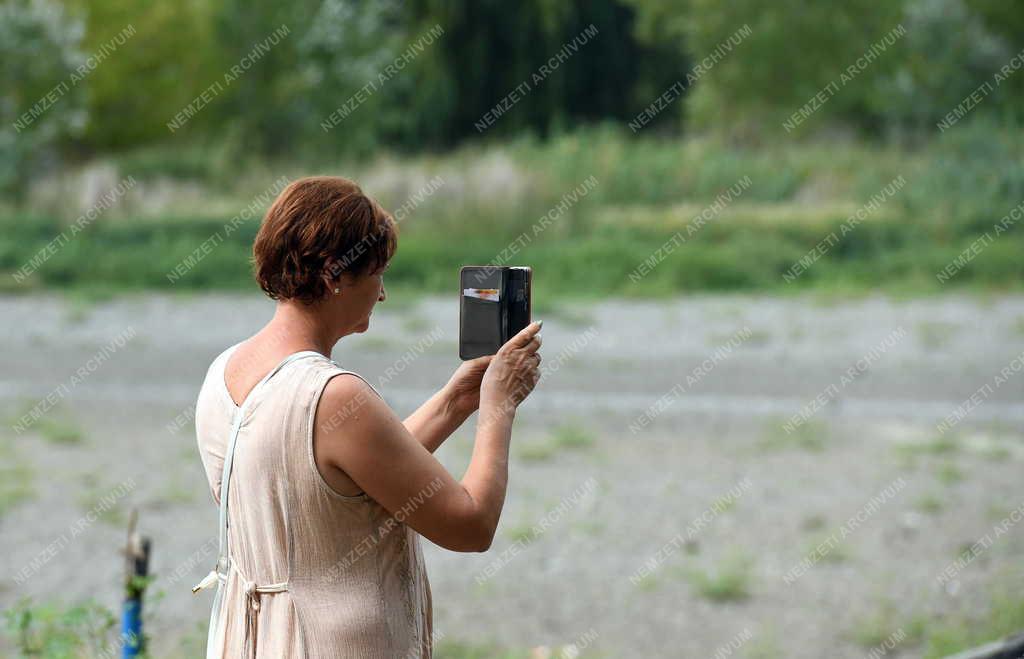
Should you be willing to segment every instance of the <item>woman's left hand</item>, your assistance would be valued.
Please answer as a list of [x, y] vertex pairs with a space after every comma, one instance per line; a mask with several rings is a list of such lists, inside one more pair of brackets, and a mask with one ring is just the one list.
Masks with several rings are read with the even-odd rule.
[[467, 416], [479, 408], [480, 400], [480, 387], [482, 378], [494, 355], [487, 355], [475, 359], [464, 361], [455, 372], [446, 385], [451, 401], [452, 409]]

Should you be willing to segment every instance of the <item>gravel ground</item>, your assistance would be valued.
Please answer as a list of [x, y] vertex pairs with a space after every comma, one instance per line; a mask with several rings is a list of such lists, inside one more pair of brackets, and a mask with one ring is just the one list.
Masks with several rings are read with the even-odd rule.
[[[517, 415], [509, 493], [497, 540], [485, 554], [452, 554], [424, 540], [439, 635], [449, 644], [495, 644], [515, 650], [577, 642], [589, 657], [861, 657], [900, 628], [909, 633], [887, 656], [919, 657], [914, 630], [986, 611], [999, 586], [1020, 588], [1024, 524], [994, 531], [1024, 500], [1020, 477], [1024, 448], [1024, 297], [867, 298], [825, 302], [810, 298], [696, 296], [656, 302], [610, 301], [544, 315], [544, 379]], [[116, 609], [126, 513], [134, 506], [154, 544], [155, 590], [166, 592], [150, 607], [155, 656], [196, 656], [211, 598], [189, 592], [213, 561], [216, 519], [195, 446], [190, 412], [207, 366], [220, 351], [256, 330], [272, 314], [272, 303], [255, 296], [208, 295], [193, 297], [147, 295], [85, 305], [50, 296], [0, 298], [0, 325], [7, 340], [0, 383], [0, 403], [8, 421], [0, 432], [5, 481], [0, 516], [0, 606], [7, 608], [22, 597], [70, 602], [92, 597]], [[448, 298], [427, 298], [415, 304], [380, 305], [366, 334], [342, 339], [333, 358], [376, 384], [399, 414], [406, 415], [444, 383], [458, 364], [455, 304]], [[459, 478], [469, 461], [475, 416], [436, 455]], [[951, 578], [938, 578], [960, 552], [986, 535], [993, 541]], [[16, 433], [18, 418], [49, 395], [57, 401], [41, 420]]]

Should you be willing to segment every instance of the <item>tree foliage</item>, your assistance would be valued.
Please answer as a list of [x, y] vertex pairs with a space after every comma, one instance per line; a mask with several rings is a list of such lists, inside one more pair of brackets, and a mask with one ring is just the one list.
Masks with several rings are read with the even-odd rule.
[[[227, 144], [241, 152], [294, 157], [307, 154], [365, 153], [381, 147], [411, 150], [447, 148], [466, 140], [530, 133], [543, 137], [589, 122], [613, 121], [624, 125], [695, 68], [741, 27], [750, 33], [683, 90], [683, 99], [657, 115], [648, 130], [713, 130], [757, 138], [786, 137], [781, 124], [824, 89], [828, 98], [799, 128], [798, 135], [839, 124], [868, 135], [926, 135], [969, 94], [1022, 52], [1024, 41], [1024, 6], [993, 0], [852, 0], [844, 3], [738, 0], [525, 0], [521, 2], [446, 0], [186, 0], [174, 4], [111, 0], [0, 0], [0, 74], [3, 82], [0, 185], [11, 186], [28, 161], [59, 151], [68, 154], [131, 149], [144, 145]], [[62, 95], [28, 130], [11, 131], [17, 119], [129, 25], [133, 36]], [[1015, 70], [985, 98], [982, 112], [1007, 121], [1021, 120], [1024, 74]], [[903, 36], [838, 86], [841, 75], [877, 42], [899, 25]], [[185, 110], [189, 119], [180, 130], [169, 130], [168, 123]], [[268, 49], [259, 46], [284, 26], [287, 34]], [[240, 63], [247, 64], [242, 75], [229, 74]], [[438, 36], [418, 49], [432, 29]], [[401, 63], [398, 75], [383, 73]]]

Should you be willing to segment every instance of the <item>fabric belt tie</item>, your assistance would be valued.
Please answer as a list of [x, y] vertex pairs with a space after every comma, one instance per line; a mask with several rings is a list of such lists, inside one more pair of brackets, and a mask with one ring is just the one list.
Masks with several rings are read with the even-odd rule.
[[276, 594], [288, 591], [288, 584], [284, 582], [260, 586], [245, 577], [233, 562], [232, 567], [240, 579], [246, 599], [245, 630], [246, 656], [256, 659], [256, 650], [258, 634], [258, 622], [261, 605], [261, 596], [265, 594]]
[[[258, 626], [258, 616], [261, 606], [261, 596], [267, 594], [276, 594], [288, 591], [288, 582], [283, 582], [260, 586], [247, 578], [232, 560], [229, 566], [236, 574], [241, 584], [246, 599], [245, 626], [245, 632], [246, 656], [256, 659], [256, 653]], [[209, 587], [218, 582], [226, 582], [226, 577], [215, 568], [198, 584], [193, 589], [194, 593]]]

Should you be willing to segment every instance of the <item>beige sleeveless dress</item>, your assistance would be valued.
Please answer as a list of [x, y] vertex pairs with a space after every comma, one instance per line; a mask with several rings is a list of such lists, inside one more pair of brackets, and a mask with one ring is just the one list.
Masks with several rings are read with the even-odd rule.
[[333, 490], [319, 474], [312, 452], [312, 427], [317, 404], [329, 379], [346, 371], [325, 356], [308, 351], [290, 356], [253, 389], [240, 408], [233, 403], [224, 380], [224, 365], [238, 343], [220, 354], [210, 366], [198, 398], [195, 418], [199, 448], [214, 502], [221, 506], [221, 484], [227, 472], [226, 511], [222, 505], [221, 559], [196, 590], [216, 585], [207, 649], [207, 658], [407, 658], [432, 656], [432, 601], [418, 534], [367, 495], [345, 496]]

